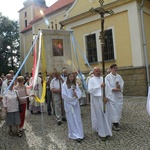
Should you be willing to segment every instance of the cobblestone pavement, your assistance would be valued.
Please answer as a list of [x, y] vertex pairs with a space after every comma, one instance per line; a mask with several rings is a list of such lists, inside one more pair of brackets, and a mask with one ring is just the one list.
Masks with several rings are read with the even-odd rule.
[[30, 112], [27, 112], [26, 121], [26, 130], [21, 138], [15, 135], [11, 136], [8, 135], [8, 129], [3, 120], [0, 124], [0, 150], [150, 150], [150, 120], [147, 114], [146, 109], [146, 97], [125, 97], [124, 100], [123, 112], [123, 116], [121, 120], [121, 131], [113, 131], [113, 136], [111, 137], [105, 142], [101, 141], [97, 134], [93, 132], [91, 128], [90, 111], [90, 106], [86, 106], [81, 107], [82, 117], [84, 129], [85, 137], [81, 144], [67, 138], [67, 123], [65, 122], [60, 126], [57, 125], [55, 121], [53, 116], [48, 116], [47, 113], [39, 114], [30, 114]]

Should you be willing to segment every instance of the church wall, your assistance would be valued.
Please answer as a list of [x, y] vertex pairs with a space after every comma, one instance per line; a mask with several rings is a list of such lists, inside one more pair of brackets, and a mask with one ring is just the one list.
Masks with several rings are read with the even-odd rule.
[[146, 71], [145, 67], [134, 67], [130, 68], [118, 69], [118, 72], [122, 77], [125, 83], [124, 84], [124, 88], [123, 95], [126, 96], [147, 96], [147, 88], [148, 90], [147, 85], [148, 85], [146, 77]]
[[[72, 17], [88, 11], [89, 10], [93, 7], [94, 8], [96, 8], [100, 6], [99, 0], [95, 0], [95, 2], [93, 3], [88, 1], [91, 1], [89, 0], [75, 0], [74, 4], [71, 6], [68, 17]], [[113, 2], [118, 1], [116, 0], [104, 0], [104, 5], [106, 5]]]
[[[25, 27], [25, 20], [27, 20], [27, 24], [28, 26], [30, 22], [33, 18], [34, 20], [34, 17], [39, 16], [41, 16], [40, 11], [41, 10], [43, 10], [44, 12], [45, 7], [41, 7], [36, 5], [30, 5], [20, 11], [19, 16], [20, 30], [20, 31], [24, 29]], [[28, 16], [25, 16], [25, 11], [27, 14], [26, 15]]]
[[[117, 64], [119, 68], [118, 72], [123, 78], [125, 82], [124, 95], [129, 96], [147, 96], [147, 90], [146, 71], [144, 65], [145, 61], [143, 55], [142, 39], [140, 26], [139, 11], [139, 5], [134, 1], [133, 0], [131, 4], [126, 2], [125, 6], [120, 4], [117, 8], [113, 7], [115, 14], [112, 16], [106, 16], [105, 21], [105, 29], [109, 29], [109, 28], [113, 29], [114, 39], [115, 56], [115, 60], [105, 62], [105, 68], [109, 68], [110, 64], [115, 63]], [[99, 34], [101, 26], [100, 23], [100, 18], [98, 14], [92, 15], [90, 13], [90, 16], [86, 18], [82, 18], [82, 20], [77, 19], [74, 23], [73, 21], [66, 25], [66, 29], [73, 29], [74, 34], [76, 39], [82, 50], [86, 53], [85, 41], [84, 40], [86, 35], [93, 34], [91, 33], [96, 33], [97, 38], [98, 54], [99, 60], [97, 63], [91, 64], [92, 67], [99, 66], [102, 68], [101, 57], [101, 48], [99, 40]], [[89, 4], [88, 0], [84, 0], [82, 1], [78, 0], [77, 5], [72, 7], [72, 10], [66, 13], [67, 17], [75, 16], [81, 13], [86, 12], [92, 7], [96, 8], [96, 7], [100, 6], [98, 2], [91, 5]], [[150, 20], [150, 16], [148, 12], [144, 13], [144, 17], [146, 37], [148, 54], [148, 59], [150, 59], [150, 43], [148, 39], [150, 39], [150, 32], [149, 28]], [[79, 55], [78, 53], [80, 68], [84, 74], [88, 74], [90, 70], [80, 53]], [[25, 44], [23, 48], [28, 51], [31, 46], [32, 36], [32, 32], [24, 33], [25, 39]], [[33, 33], [37, 33], [39, 29], [48, 29], [47, 25], [45, 24], [44, 19], [33, 25]], [[55, 20], [58, 22], [64, 19], [64, 13], [48, 17], [49, 22], [53, 21], [55, 25]], [[31, 55], [28, 61], [23, 70], [30, 72], [32, 66], [31, 66], [33, 59]], [[72, 49], [72, 61], [75, 65], [78, 70], [76, 59]], [[50, 30], [51, 28], [51, 22], [50, 24]], [[131, 0], [126, 0], [128, 2]], [[111, 0], [106, 1], [110, 2]], [[24, 53], [27, 54], [27, 52]]]
[[[21, 64], [24, 59], [24, 50], [23, 52], [24, 48], [24, 35], [22, 34], [20, 34], [20, 56]], [[23, 69], [24, 70], [23, 68], [21, 71], [22, 72], [23, 70], [23, 74], [24, 73]]]
[[148, 64], [150, 64], [150, 39], [149, 41], [150, 37], [150, 26], [149, 28], [150, 22], [150, 13], [148, 14], [149, 13], [144, 13], [144, 22], [145, 28], [146, 42], [147, 51], [148, 59]]
[[[33, 18], [32, 14], [31, 16], [32, 9], [32, 5], [28, 6], [30, 7], [26, 7], [26, 8], [21, 10], [19, 14], [19, 18], [20, 30], [21, 32], [25, 27], [25, 20], [29, 21], [27, 22], [29, 26], [29, 23]], [[25, 18], [25, 12], [27, 12], [27, 16]]]
[[[105, 29], [108, 29], [113, 27], [114, 31], [114, 38], [115, 52], [116, 56], [114, 61], [108, 61], [105, 63], [107, 68], [113, 63], [117, 63], [119, 67], [130, 66], [132, 66], [132, 59], [131, 48], [129, 31], [128, 20], [128, 16], [126, 11], [124, 12], [113, 15], [115, 16], [107, 17], [105, 20]], [[84, 44], [86, 42], [84, 41], [85, 37], [84, 35], [89, 35], [95, 32], [96, 32], [97, 36], [97, 38], [98, 48], [97, 48], [99, 55], [100, 59], [99, 62], [101, 62], [101, 47], [99, 38], [100, 24], [100, 20], [96, 20], [96, 21], [86, 23], [79, 26], [73, 28], [74, 34], [76, 39], [82, 50], [86, 53], [86, 48]], [[89, 69], [85, 63], [83, 58], [80, 53], [78, 54], [79, 58], [80, 66], [83, 71], [87, 71]], [[101, 66], [101, 63], [95, 63], [90, 65], [93, 67], [98, 66], [102, 67]], [[76, 61], [75, 59], [74, 61]]]
[[44, 11], [44, 10], [47, 8], [43, 7], [37, 5], [33, 5], [33, 14], [34, 12], [33, 16], [35, 17], [38, 16], [41, 16], [40, 10]]
[[[43, 19], [33, 25], [34, 27], [34, 31], [32, 32], [37, 33], [39, 29], [49, 29], [47, 28], [52, 29], [52, 23], [50, 22], [53, 22], [53, 29], [56, 29], [56, 27], [59, 31], [60, 27], [59, 21], [62, 20], [63, 20], [64, 13], [61, 13], [58, 15], [59, 14], [55, 15], [49, 17], [48, 15], [45, 19], [43, 16]], [[48, 26], [45, 22], [45, 20], [48, 20], [49, 24], [49, 28]]]
[[[21, 60], [21, 64], [23, 62], [30, 49], [32, 45], [33, 38], [32, 33], [32, 31], [30, 31], [22, 35], [23, 36], [23, 40], [21, 41], [22, 43], [22, 45], [20, 49], [21, 49], [21, 56], [24, 58]], [[33, 62], [33, 53], [32, 51], [28, 58], [21, 71], [21, 73], [23, 76], [25, 72], [30, 72], [28, 73], [32, 72]]]

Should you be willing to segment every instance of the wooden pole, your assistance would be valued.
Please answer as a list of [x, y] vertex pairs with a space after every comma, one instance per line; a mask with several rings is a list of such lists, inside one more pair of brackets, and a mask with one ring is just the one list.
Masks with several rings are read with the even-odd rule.
[[[103, 0], [99, 0], [100, 6], [101, 7], [94, 9], [93, 6], [90, 10], [90, 12], [95, 13], [93, 12], [99, 13], [101, 21], [101, 29], [100, 36], [99, 38], [101, 42], [102, 56], [102, 67], [103, 79], [103, 83], [105, 83], [105, 51], [104, 53], [105, 49], [105, 35], [104, 24], [105, 14], [111, 14], [111, 16], [114, 12], [112, 10], [108, 11], [105, 10], [103, 5], [104, 1]], [[104, 114], [106, 112], [105, 105], [106, 98], [105, 93], [105, 86], [103, 89], [103, 110]]]

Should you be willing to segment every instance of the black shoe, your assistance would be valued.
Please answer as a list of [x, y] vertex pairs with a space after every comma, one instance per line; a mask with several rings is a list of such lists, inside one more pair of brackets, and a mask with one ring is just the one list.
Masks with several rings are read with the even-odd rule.
[[113, 123], [112, 129], [116, 131], [120, 131], [120, 128], [119, 123]]
[[81, 143], [81, 139], [80, 138], [75, 140], [78, 141], [76, 142]]
[[65, 117], [64, 118], [63, 116], [62, 121], [67, 121]]
[[14, 134], [13, 133], [10, 129], [9, 134], [10, 136]]
[[119, 123], [113, 123], [113, 126], [118, 127], [119, 127]]
[[58, 121], [57, 124], [60, 125], [63, 123], [60, 121]]
[[111, 128], [115, 131], [120, 131], [120, 127], [114, 126]]
[[50, 111], [48, 114], [49, 115], [51, 115]]
[[33, 111], [29, 111], [31, 112], [32, 115], [33, 113]]
[[39, 112], [38, 110], [38, 114], [41, 114], [40, 110]]
[[101, 141], [106, 141], [107, 138], [105, 137], [100, 137]]

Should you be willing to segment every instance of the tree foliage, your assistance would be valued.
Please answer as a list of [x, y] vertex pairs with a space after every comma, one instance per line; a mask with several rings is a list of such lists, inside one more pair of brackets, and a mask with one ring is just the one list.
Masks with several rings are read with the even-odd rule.
[[19, 66], [20, 61], [19, 42], [19, 28], [18, 21], [11, 20], [7, 17], [4, 16], [0, 17], [0, 74], [3, 73], [7, 74], [10, 69], [15, 70], [17, 70]]

